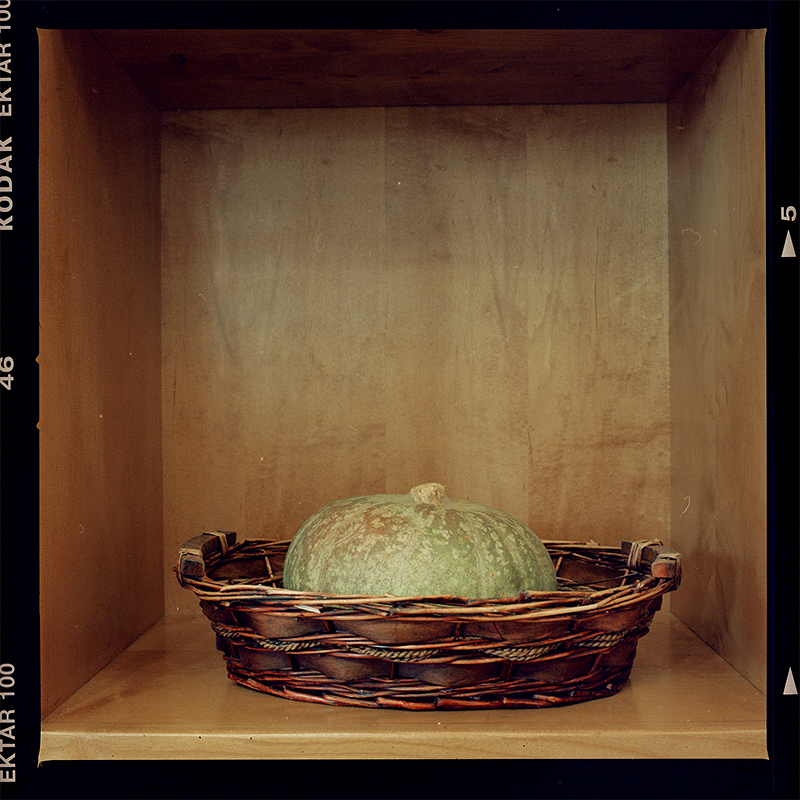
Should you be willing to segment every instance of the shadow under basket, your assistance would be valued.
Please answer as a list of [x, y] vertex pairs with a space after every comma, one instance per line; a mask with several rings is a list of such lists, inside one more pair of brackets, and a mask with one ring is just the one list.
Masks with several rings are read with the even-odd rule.
[[647, 633], [664, 594], [679, 587], [681, 571], [681, 555], [654, 541], [622, 542], [620, 547], [583, 543], [544, 541], [558, 574], [558, 591], [525, 593], [515, 598], [472, 600], [456, 597], [351, 596], [289, 591], [282, 588], [282, 569], [290, 541], [237, 540], [235, 532], [216, 531], [193, 538], [181, 548], [176, 570], [179, 583], [197, 595], [224, 657], [229, 678], [244, 686], [292, 700], [341, 705], [419, 710], [542, 707], [580, 702], [616, 694], [630, 675], [639, 639]]

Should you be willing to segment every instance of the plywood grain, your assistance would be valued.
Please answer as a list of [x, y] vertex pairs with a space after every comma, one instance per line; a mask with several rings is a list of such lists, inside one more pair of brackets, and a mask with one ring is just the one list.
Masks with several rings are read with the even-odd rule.
[[[442, 481], [451, 495], [487, 502], [529, 521], [543, 538], [590, 538], [617, 543], [624, 538], [668, 538], [668, 399], [666, 231], [666, 146], [663, 105], [580, 108], [495, 107], [171, 112], [164, 117], [163, 246], [165, 553], [170, 563], [184, 541], [204, 529], [228, 529], [250, 538], [290, 537], [315, 508], [340, 497], [377, 492], [404, 492], [419, 482]], [[197, 605], [167, 574], [167, 608], [172, 611]]]
[[665, 502], [669, 455], [666, 220], [666, 143], [663, 106], [582, 108], [546, 107], [530, 109], [527, 221], [528, 269], [533, 277], [528, 320], [529, 426], [529, 517], [552, 538], [614, 542], [621, 532], [634, 538], [668, 538], [669, 513]]
[[663, 103], [694, 72], [726, 31], [717, 30], [277, 30], [140, 30], [94, 30], [95, 36], [145, 92], [161, 109], [183, 109], [390, 106], [552, 104], [571, 103]]
[[766, 404], [766, 280], [764, 126], [764, 31], [740, 31], [727, 37], [700, 71], [669, 104], [672, 457], [672, 545], [684, 554], [684, 584], [672, 599], [674, 612], [759, 688], [766, 692], [767, 493]]
[[525, 115], [519, 108], [394, 109], [387, 112], [387, 218], [386, 295], [391, 335], [387, 338], [386, 389], [394, 410], [387, 422], [387, 452], [393, 483], [406, 490], [429, 479], [443, 483], [451, 494], [505, 505], [524, 496], [527, 476], [527, 307], [531, 290], [525, 262], [524, 212], [526, 200], [527, 136]]
[[422, 465], [455, 493], [494, 504], [530, 521], [546, 538], [613, 538], [620, 533], [666, 535], [665, 479], [668, 461], [665, 220], [666, 216], [663, 110], [657, 107], [578, 109], [561, 106], [530, 109], [507, 108], [394, 110], [387, 114], [387, 149], [395, 141], [394, 176], [387, 181], [387, 258], [392, 274], [404, 269], [399, 320], [393, 324], [387, 365], [403, 409], [390, 420], [399, 449], [393, 458], [401, 487], [414, 480]]
[[[179, 545], [202, 529], [217, 528], [246, 531], [251, 538], [290, 537], [317, 506], [341, 496], [372, 493], [385, 485], [383, 454], [385, 410], [382, 400], [384, 337], [377, 266], [381, 264], [383, 243], [383, 173], [382, 112], [342, 110], [322, 115], [314, 111], [214, 113], [166, 117], [164, 125], [164, 405], [165, 520], [167, 556], [174, 563]], [[178, 604], [190, 599], [180, 591]]]
[[157, 112], [89, 34], [78, 32], [40, 31], [40, 372], [41, 606], [42, 709], [45, 714], [72, 693], [163, 614], [162, 523], [160, 394], [159, 151]]

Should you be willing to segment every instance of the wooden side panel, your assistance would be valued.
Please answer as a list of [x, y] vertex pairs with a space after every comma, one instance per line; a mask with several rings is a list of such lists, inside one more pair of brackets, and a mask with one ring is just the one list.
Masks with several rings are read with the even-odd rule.
[[161, 437], [160, 415], [159, 128], [158, 114], [91, 36], [80, 32], [40, 31], [40, 309], [41, 607], [42, 709], [46, 715], [163, 615]]
[[[235, 530], [248, 538], [291, 536], [312, 511], [335, 498], [375, 492], [405, 492], [418, 482], [441, 481], [452, 496], [478, 499], [528, 520], [544, 538], [594, 538], [601, 541], [668, 536], [668, 376], [665, 106], [422, 108], [168, 112], [163, 138], [163, 256], [165, 544], [169, 565], [185, 540], [207, 529]], [[196, 600], [167, 573], [167, 611], [196, 609]]]
[[673, 611], [757, 687], [766, 692], [767, 491], [766, 480], [766, 282], [764, 126], [764, 31], [737, 31], [726, 37], [704, 66], [669, 104], [670, 213], [672, 545], [684, 555], [683, 584], [672, 600]]

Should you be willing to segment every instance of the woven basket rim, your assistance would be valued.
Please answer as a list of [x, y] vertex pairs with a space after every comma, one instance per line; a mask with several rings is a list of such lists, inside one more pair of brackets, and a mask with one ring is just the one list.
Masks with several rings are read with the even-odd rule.
[[[606, 611], [674, 590], [680, 583], [680, 554], [655, 539], [624, 542], [619, 546], [561, 540], [541, 540], [552, 556], [574, 558], [587, 557], [603, 567], [620, 570], [620, 575], [604, 582], [624, 579], [622, 585], [603, 588], [569, 588], [559, 579], [558, 591], [523, 592], [517, 597], [495, 598], [467, 598], [451, 595], [409, 596], [354, 594], [344, 595], [284, 589], [280, 584], [281, 574], [273, 570], [268, 557], [284, 555], [292, 539], [238, 539], [235, 532], [215, 531], [204, 533], [190, 540], [180, 549], [178, 563], [175, 569], [179, 583], [194, 592], [200, 600], [242, 604], [263, 602], [286, 606], [288, 611], [318, 615], [325, 608], [326, 618], [334, 618], [337, 607], [351, 619], [358, 613], [365, 619], [411, 615], [418, 619], [427, 612], [434, 619], [450, 616], [484, 614], [493, 617], [512, 614], [514, 619], [555, 617]], [[214, 579], [206, 573], [236, 560], [262, 557], [264, 550], [267, 558], [268, 577], [234, 582]]]

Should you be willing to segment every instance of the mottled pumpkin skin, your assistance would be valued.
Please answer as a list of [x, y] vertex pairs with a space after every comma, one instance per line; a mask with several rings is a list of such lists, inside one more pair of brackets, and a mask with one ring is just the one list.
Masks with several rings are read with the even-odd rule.
[[344, 499], [329, 504], [312, 515], [296, 534], [288, 550], [284, 568], [285, 589], [345, 595], [353, 594], [425, 597], [451, 595], [469, 598], [515, 597], [522, 591], [555, 591], [557, 583], [552, 561], [543, 544], [528, 527], [511, 515], [478, 503], [442, 497], [439, 504], [416, 501], [411, 495], [386, 494]]

